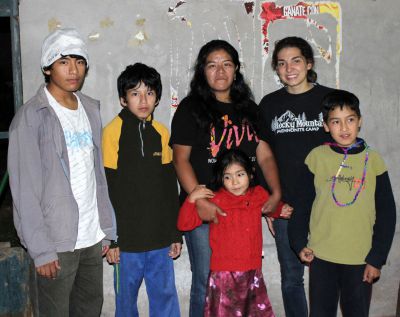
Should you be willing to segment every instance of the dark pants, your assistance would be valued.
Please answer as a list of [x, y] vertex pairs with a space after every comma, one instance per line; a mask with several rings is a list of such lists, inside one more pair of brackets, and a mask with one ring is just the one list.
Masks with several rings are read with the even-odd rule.
[[103, 300], [103, 263], [101, 254], [102, 250], [101, 242], [100, 242], [91, 247], [76, 250], [73, 252], [66, 252], [58, 253], [59, 263], [61, 267], [56, 278], [52, 279], [37, 276], [38, 287], [39, 315], [43, 317], [47, 316], [52, 317], [100, 316]]
[[289, 245], [288, 231], [287, 227], [288, 225], [288, 221], [284, 219], [276, 219], [273, 223], [275, 234], [275, 239], [280, 266], [281, 274], [281, 287], [284, 306], [286, 317], [307, 317], [308, 313], [307, 302], [304, 287], [304, 266]]
[[362, 281], [365, 265], [352, 265], [338, 264], [314, 258], [310, 267], [310, 317], [336, 317], [339, 299], [343, 317], [368, 317], [372, 288], [372, 284]]

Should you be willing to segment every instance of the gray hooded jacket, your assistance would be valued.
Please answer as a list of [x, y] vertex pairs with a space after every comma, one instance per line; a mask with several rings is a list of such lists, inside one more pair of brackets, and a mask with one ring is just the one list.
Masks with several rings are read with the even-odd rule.
[[[11, 124], [9, 134], [8, 169], [13, 200], [14, 223], [22, 244], [26, 247], [36, 266], [40, 266], [58, 259], [56, 252], [73, 251], [76, 243], [78, 231], [79, 211], [71, 189], [68, 154], [64, 134], [59, 119], [50, 105], [42, 85], [35, 96], [19, 109]], [[102, 128], [98, 101], [78, 92], [78, 95], [85, 110], [90, 123], [93, 137], [97, 200], [100, 225], [108, 240], [116, 240], [115, 216], [109, 198], [101, 151], [101, 138]]]

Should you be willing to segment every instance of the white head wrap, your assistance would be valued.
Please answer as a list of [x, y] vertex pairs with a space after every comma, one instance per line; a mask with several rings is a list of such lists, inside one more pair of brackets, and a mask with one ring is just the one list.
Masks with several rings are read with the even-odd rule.
[[63, 56], [70, 55], [75, 55], [82, 56], [86, 61], [88, 67], [89, 65], [88, 53], [87, 50], [86, 45], [82, 38], [75, 28], [64, 28], [62, 29], [58, 29], [48, 35], [45, 39], [43, 43], [42, 48], [41, 67], [42, 69], [51, 65], [57, 60]]

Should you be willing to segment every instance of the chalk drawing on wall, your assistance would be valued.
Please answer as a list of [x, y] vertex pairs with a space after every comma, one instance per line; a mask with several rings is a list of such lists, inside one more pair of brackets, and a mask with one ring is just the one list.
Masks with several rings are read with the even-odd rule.
[[[265, 2], [261, 4], [261, 9], [260, 18], [262, 22], [262, 35], [263, 59], [263, 73], [266, 59], [269, 57], [270, 49], [270, 30], [274, 23], [281, 21], [287, 23], [291, 20], [304, 21], [307, 29], [307, 34], [305, 37], [313, 47], [315, 52], [319, 54], [315, 57], [320, 57], [325, 63], [330, 64], [333, 58], [335, 59], [335, 75], [336, 87], [339, 88], [339, 75], [340, 57], [342, 49], [342, 16], [340, 4], [337, 2], [323, 1], [325, 2], [299, 2], [293, 5], [278, 6], [273, 2]], [[331, 16], [335, 21], [336, 30], [331, 30], [319, 21], [321, 17], [327, 15]], [[320, 37], [323, 32], [328, 44], [320, 44], [317, 39], [316, 34]], [[333, 53], [332, 44], [332, 33], [337, 33], [333, 43], [335, 51]]]

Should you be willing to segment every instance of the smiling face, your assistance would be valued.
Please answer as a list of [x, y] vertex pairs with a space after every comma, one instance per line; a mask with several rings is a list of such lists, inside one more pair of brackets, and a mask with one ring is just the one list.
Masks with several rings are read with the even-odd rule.
[[278, 52], [277, 57], [276, 71], [282, 83], [286, 86], [289, 93], [293, 93], [295, 94], [302, 93], [308, 90], [312, 87], [312, 84], [307, 81], [307, 72], [313, 67], [312, 63], [307, 62], [306, 58], [302, 55], [300, 49], [296, 47], [287, 47], [282, 49]]
[[223, 177], [223, 184], [226, 190], [233, 194], [237, 196], [244, 195], [247, 191], [249, 187], [250, 181], [249, 175], [247, 173], [244, 167], [237, 163], [233, 163], [228, 165], [224, 172]]
[[49, 81], [47, 85], [47, 89], [52, 93], [52, 95], [57, 97], [65, 94], [72, 93], [80, 89], [82, 85], [85, 78], [87, 68], [86, 67], [86, 62], [84, 58], [78, 57], [65, 56], [55, 61], [44, 73], [49, 76]]
[[211, 89], [214, 93], [217, 100], [224, 102], [230, 102], [230, 89], [235, 77], [235, 73], [237, 68], [233, 61], [231, 56], [223, 49], [219, 49], [210, 53], [207, 57], [205, 65], [205, 76], [208, 84]]
[[329, 112], [327, 122], [324, 122], [324, 127], [325, 131], [330, 133], [332, 137], [339, 146], [344, 147], [348, 147], [355, 143], [361, 126], [361, 119], [354, 110], [346, 106], [340, 107], [338, 106]]
[[125, 98], [120, 98], [120, 101], [123, 106], [128, 108], [135, 116], [141, 120], [144, 120], [152, 114], [157, 103], [157, 99], [155, 90], [150, 88], [141, 82], [134, 88], [127, 90]]

